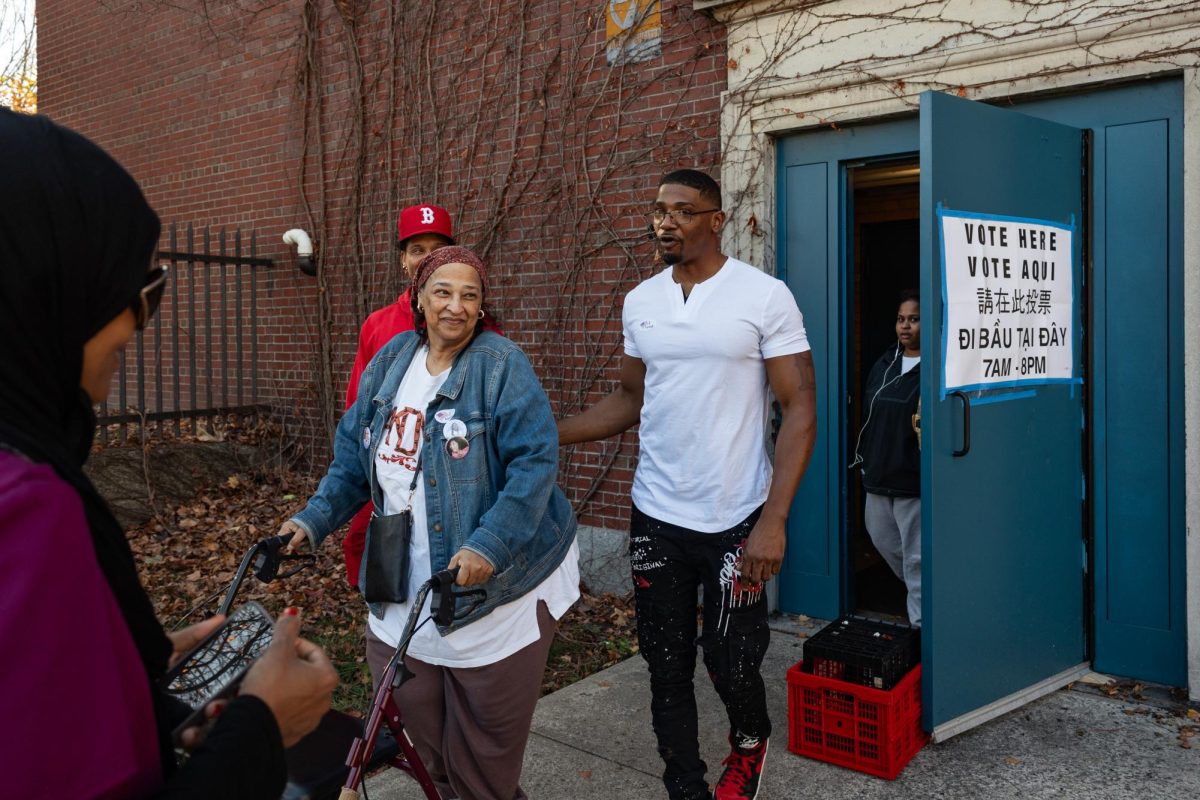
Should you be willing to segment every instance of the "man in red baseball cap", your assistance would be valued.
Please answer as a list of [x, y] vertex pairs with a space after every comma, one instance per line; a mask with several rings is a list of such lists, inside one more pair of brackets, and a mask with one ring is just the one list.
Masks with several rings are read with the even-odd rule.
[[[401, 264], [410, 283], [421, 260], [436, 249], [455, 244], [450, 215], [445, 209], [435, 205], [423, 204], [403, 208], [397, 224], [398, 245], [401, 250]], [[392, 304], [371, 313], [361, 328], [358, 347], [347, 390], [346, 409], [350, 408], [356, 398], [361, 377], [371, 359], [384, 345], [398, 334], [415, 328], [411, 305], [411, 286]], [[353, 519], [342, 545], [350, 584], [357, 587], [362, 556], [365, 545], [365, 534], [372, 508], [369, 502]]]

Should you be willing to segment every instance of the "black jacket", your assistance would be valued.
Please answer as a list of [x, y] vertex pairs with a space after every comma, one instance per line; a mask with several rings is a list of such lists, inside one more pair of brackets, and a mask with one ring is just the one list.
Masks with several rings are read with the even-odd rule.
[[911, 497], [920, 495], [920, 455], [917, 437], [912, 427], [912, 416], [916, 411], [920, 390], [920, 366], [901, 376], [903, 351], [897, 346], [888, 349], [870, 371], [864, 396], [864, 423], [859, 453], [862, 459], [864, 488], [871, 493], [889, 496]]

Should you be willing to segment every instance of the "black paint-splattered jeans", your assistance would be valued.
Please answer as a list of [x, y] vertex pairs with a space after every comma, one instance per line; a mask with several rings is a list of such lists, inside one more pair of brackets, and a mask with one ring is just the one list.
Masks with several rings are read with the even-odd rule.
[[[697, 643], [701, 647], [706, 668], [728, 714], [730, 731], [766, 739], [771, 731], [760, 667], [769, 642], [767, 605], [761, 584], [742, 584], [736, 570], [745, 540], [759, 515], [759, 509], [732, 529], [717, 533], [697, 532], [651, 518], [634, 507], [632, 511], [630, 546], [640, 651], [650, 668], [652, 724], [665, 765], [664, 783], [672, 800], [707, 797], [706, 766], [699, 753], [697, 711], [693, 682]], [[701, 636], [697, 639], [697, 587], [703, 588], [703, 620]]]

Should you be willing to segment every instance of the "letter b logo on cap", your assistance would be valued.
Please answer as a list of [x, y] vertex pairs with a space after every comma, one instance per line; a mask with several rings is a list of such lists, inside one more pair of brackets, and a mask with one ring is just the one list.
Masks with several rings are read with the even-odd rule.
[[397, 226], [398, 239], [402, 242], [411, 237], [422, 234], [433, 233], [445, 237], [450, 244], [454, 243], [449, 213], [443, 208], [430, 204], [408, 206], [401, 211]]

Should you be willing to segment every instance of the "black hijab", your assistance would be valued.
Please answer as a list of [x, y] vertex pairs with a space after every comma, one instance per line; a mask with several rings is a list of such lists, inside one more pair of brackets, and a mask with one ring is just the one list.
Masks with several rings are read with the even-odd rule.
[[80, 495], [98, 562], [117, 601], [151, 681], [163, 674], [172, 648], [141, 585], [124, 532], [82, 469], [95, 433], [96, 420], [91, 402], [80, 386], [84, 343], [126, 309], [144, 284], [161, 226], [132, 177], [99, 147], [78, 134], [41, 117], [23, 115], [0, 109], [0, 440], [34, 461], [49, 464]]

